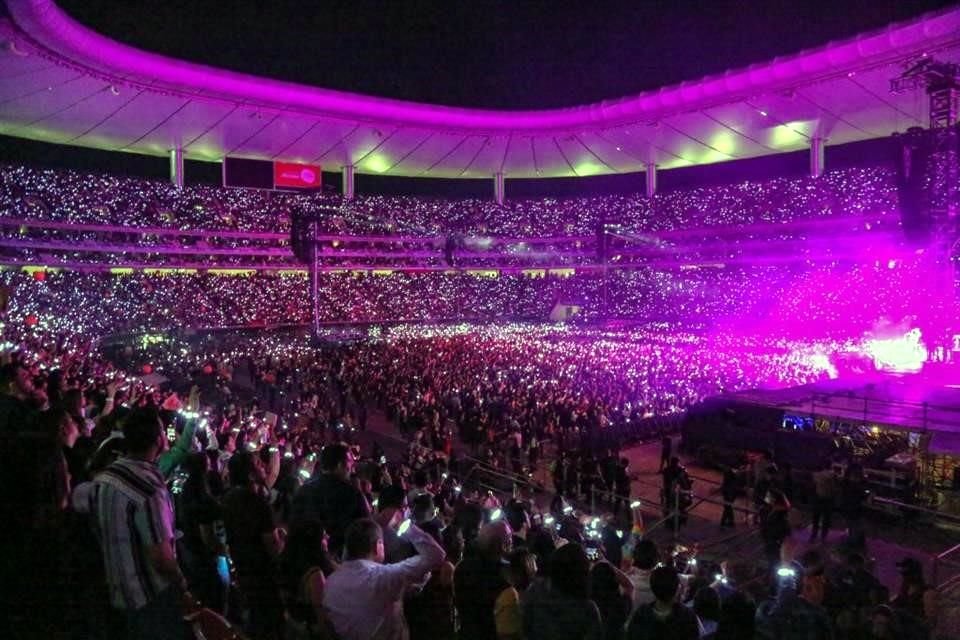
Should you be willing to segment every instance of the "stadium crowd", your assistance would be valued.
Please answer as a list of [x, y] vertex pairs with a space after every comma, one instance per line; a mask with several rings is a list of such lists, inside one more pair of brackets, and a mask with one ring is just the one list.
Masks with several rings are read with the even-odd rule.
[[[861, 549], [799, 551], [791, 541], [788, 491], [772, 472], [753, 496], [761, 524], [765, 561], [700, 557], [695, 549], [658, 546], [648, 534], [619, 448], [633, 441], [656, 439], [687, 406], [726, 390], [805, 383], [831, 374], [826, 354], [839, 350], [861, 305], [884, 306], [889, 300], [851, 296], [849, 305], [813, 306], [818, 281], [842, 275], [855, 291], [889, 264], [820, 265], [803, 263], [615, 270], [606, 286], [592, 274], [330, 273], [320, 276], [322, 320], [355, 322], [489, 320], [495, 323], [372, 327], [361, 340], [339, 340], [319, 349], [298, 333], [229, 331], [193, 338], [184, 329], [307, 323], [307, 278], [302, 275], [2, 270], [3, 324], [0, 375], [0, 437], [9, 458], [2, 468], [3, 518], [18, 554], [5, 555], [11, 578], [4, 593], [6, 637], [175, 638], [189, 626], [212, 630], [220, 613], [252, 638], [573, 639], [925, 638], [938, 625], [936, 607], [916, 560], [902, 562], [902, 585], [880, 585]], [[296, 206], [330, 207], [330, 230], [350, 233], [593, 234], [603, 221], [652, 232], [732, 225], [768, 225], [844, 215], [884, 217], [893, 211], [893, 174], [880, 168], [834, 172], [819, 180], [783, 179], [664, 194], [652, 203], [638, 196], [518, 201], [499, 208], [488, 202], [363, 196], [348, 204], [329, 194], [296, 195], [169, 185], [133, 179], [9, 167], [0, 170], [3, 217], [177, 229], [284, 231]], [[618, 328], [513, 324], [507, 320], [544, 318], [557, 302], [581, 307], [582, 318], [600, 317], [605, 301], [610, 315], [647, 323]], [[820, 333], [747, 331], [743, 319], [757, 316], [782, 329], [805, 300], [804, 319]], [[551, 469], [556, 495], [550, 501], [528, 479], [544, 466], [547, 441], [559, 457]], [[405, 439], [400, 446], [371, 431], [370, 419], [381, 411]], [[499, 489], [476, 483], [478, 466], [512, 480]], [[682, 485], [676, 463], [666, 455], [664, 486]], [[112, 351], [105, 339], [118, 332], [138, 332]], [[603, 490], [602, 512], [585, 510], [595, 488]]]
[[830, 172], [818, 179], [800, 177], [753, 181], [663, 193], [649, 199], [640, 194], [555, 199], [547, 198], [510, 200], [502, 206], [480, 199], [440, 199], [359, 194], [354, 201], [342, 201], [338, 195], [322, 192], [298, 194], [196, 185], [179, 190], [165, 182], [18, 166], [0, 167], [0, 215], [7, 218], [34, 219], [81, 224], [108, 224], [123, 228], [151, 227], [178, 230], [229, 230], [289, 232], [290, 213], [299, 207], [331, 212], [324, 231], [351, 234], [399, 233], [418, 236], [459, 234], [530, 237], [594, 234], [600, 223], [618, 223], [636, 231], [655, 232], [740, 225], [793, 223], [801, 220], [856, 216], [879, 218], [896, 214], [896, 189], [894, 171], [884, 168], [854, 168]]
[[[666, 321], [704, 328], [756, 326], [761, 334], [815, 339], [822, 336], [837, 340], [855, 338], [872, 329], [880, 316], [896, 323], [922, 304], [930, 325], [945, 328], [956, 308], [943, 288], [943, 284], [922, 260], [901, 260], [893, 265], [884, 262], [763, 265], [713, 265], [684, 268], [648, 267], [610, 271], [605, 280], [601, 272], [582, 271], [553, 274], [543, 271], [510, 273], [487, 270], [415, 272], [385, 270], [321, 272], [318, 277], [318, 319], [326, 323], [464, 320], [481, 321], [544, 320], [556, 309], [563, 316], [569, 307], [574, 318], [589, 320], [605, 317], [647, 322]], [[304, 271], [256, 272], [242, 268], [205, 270], [164, 268], [75, 271], [40, 268], [0, 270], [0, 285], [9, 323], [46, 325], [60, 331], [78, 330], [102, 334], [119, 331], [306, 324], [310, 320], [309, 281]]]
[[[832, 558], [819, 549], [790, 558], [788, 503], [773, 482], [763, 532], [777, 542], [771, 575], [748, 562], [716, 563], [684, 548], [661, 548], [644, 536], [643, 519], [620, 469], [607, 476], [607, 460], [618, 461], [614, 443], [604, 442], [605, 459], [585, 454], [580, 438], [659, 411], [675, 411], [694, 394], [724, 381], [705, 374], [724, 361], [745, 376], [812, 374], [798, 363], [725, 353], [699, 359], [688, 343], [637, 332], [624, 344], [596, 335], [521, 327], [463, 328], [398, 328], [381, 339], [314, 350], [306, 340], [273, 334], [251, 339], [231, 334], [206, 343], [156, 342], [140, 355], [127, 350], [113, 362], [103, 359], [88, 336], [60, 336], [8, 328], [0, 388], [0, 428], [9, 456], [3, 477], [5, 522], [23, 553], [9, 557], [13, 589], [6, 590], [14, 633], [38, 632], [37, 637], [175, 637], [185, 629], [184, 614], [197, 628], [218, 623], [207, 610], [222, 612], [253, 637], [426, 638], [820, 638], [918, 638], [935, 624], [935, 609], [916, 562], [903, 563], [903, 588], [891, 599], [856, 551]], [[466, 482], [474, 453], [492, 467], [525, 471], [539, 463], [542, 441], [555, 439], [562, 455], [579, 455], [583, 465], [602, 464], [592, 479], [617, 495], [606, 515], [573, 511], [587, 476], [548, 505], [534, 494], [486, 492]], [[397, 456], [367, 432], [368, 409], [383, 407], [409, 440]], [[631, 383], [589, 365], [602, 359], [617, 364]], [[674, 364], [694, 357], [683, 373]], [[652, 396], [630, 396], [637, 387]]]

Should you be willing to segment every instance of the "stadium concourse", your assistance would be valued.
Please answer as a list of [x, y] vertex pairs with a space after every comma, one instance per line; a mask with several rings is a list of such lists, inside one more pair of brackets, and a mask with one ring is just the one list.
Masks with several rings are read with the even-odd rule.
[[[0, 135], [0, 228], [0, 519], [6, 530], [0, 637], [114, 640], [209, 638], [384, 640], [867, 640], [955, 638], [960, 627], [960, 474], [958, 261], [960, 10], [948, 7], [873, 31], [742, 68], [601, 103], [534, 111], [498, 111], [400, 101], [270, 79], [141, 50], [98, 33], [49, 0], [6, 0], [0, 13]], [[489, 181], [490, 198], [466, 196], [465, 180]], [[135, 167], [169, 161], [169, 182]], [[425, 180], [461, 195], [423, 196]], [[209, 184], [200, 163], [214, 166], [220, 178]]]

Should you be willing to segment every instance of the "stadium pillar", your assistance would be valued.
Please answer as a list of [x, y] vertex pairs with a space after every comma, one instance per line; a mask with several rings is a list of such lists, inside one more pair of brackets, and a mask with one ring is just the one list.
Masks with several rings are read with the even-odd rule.
[[655, 163], [647, 163], [645, 166], [645, 175], [646, 179], [645, 183], [646, 187], [645, 193], [648, 198], [652, 198], [656, 194], [657, 188], [657, 168]]
[[825, 166], [824, 164], [825, 158], [825, 139], [819, 136], [816, 136], [811, 139], [810, 154], [810, 177], [817, 178], [823, 174]]
[[308, 226], [307, 233], [309, 240], [309, 256], [310, 260], [309, 267], [310, 302], [311, 308], [311, 331], [313, 339], [318, 339], [320, 334], [319, 293], [319, 259], [320, 253], [318, 249], [318, 242], [317, 238], [318, 230], [318, 223], [313, 219]]
[[494, 174], [494, 197], [497, 204], [503, 206], [505, 199], [505, 180], [503, 172], [498, 172]]
[[353, 200], [355, 193], [355, 165], [351, 164], [342, 166], [342, 194], [344, 200]]
[[182, 147], [178, 146], [169, 150], [170, 172], [170, 180], [173, 185], [179, 189], [182, 189], [184, 185], [184, 163]]

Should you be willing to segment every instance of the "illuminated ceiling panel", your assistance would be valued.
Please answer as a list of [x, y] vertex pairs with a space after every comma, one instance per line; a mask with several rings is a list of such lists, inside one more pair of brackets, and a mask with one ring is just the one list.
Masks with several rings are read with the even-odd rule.
[[824, 136], [829, 144], [869, 139], [926, 123], [926, 99], [921, 90], [892, 95], [888, 83], [924, 53], [946, 62], [960, 62], [960, 8], [929, 14], [909, 22], [765, 63], [629, 97], [565, 109], [534, 111], [498, 111], [456, 108], [383, 99], [282, 82], [170, 59], [114, 42], [76, 23], [50, 0], [6, 0], [9, 17], [0, 20], [0, 133], [34, 139], [156, 155], [181, 145], [190, 159], [218, 161], [226, 152], [244, 157], [320, 163], [334, 170], [346, 163], [356, 163], [358, 172], [402, 176], [488, 178], [502, 170], [508, 178], [580, 176], [641, 171], [649, 161], [664, 169], [804, 149], [814, 135]]

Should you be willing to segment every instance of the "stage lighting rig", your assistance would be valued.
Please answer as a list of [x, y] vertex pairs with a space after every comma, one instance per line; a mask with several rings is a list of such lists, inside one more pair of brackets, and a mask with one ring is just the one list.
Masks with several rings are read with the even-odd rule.
[[960, 64], [937, 61], [925, 55], [918, 61], [914, 62], [899, 76], [890, 81], [890, 92], [896, 94], [923, 88], [930, 98], [929, 108], [929, 125], [931, 129], [945, 129], [956, 125], [960, 112]]

